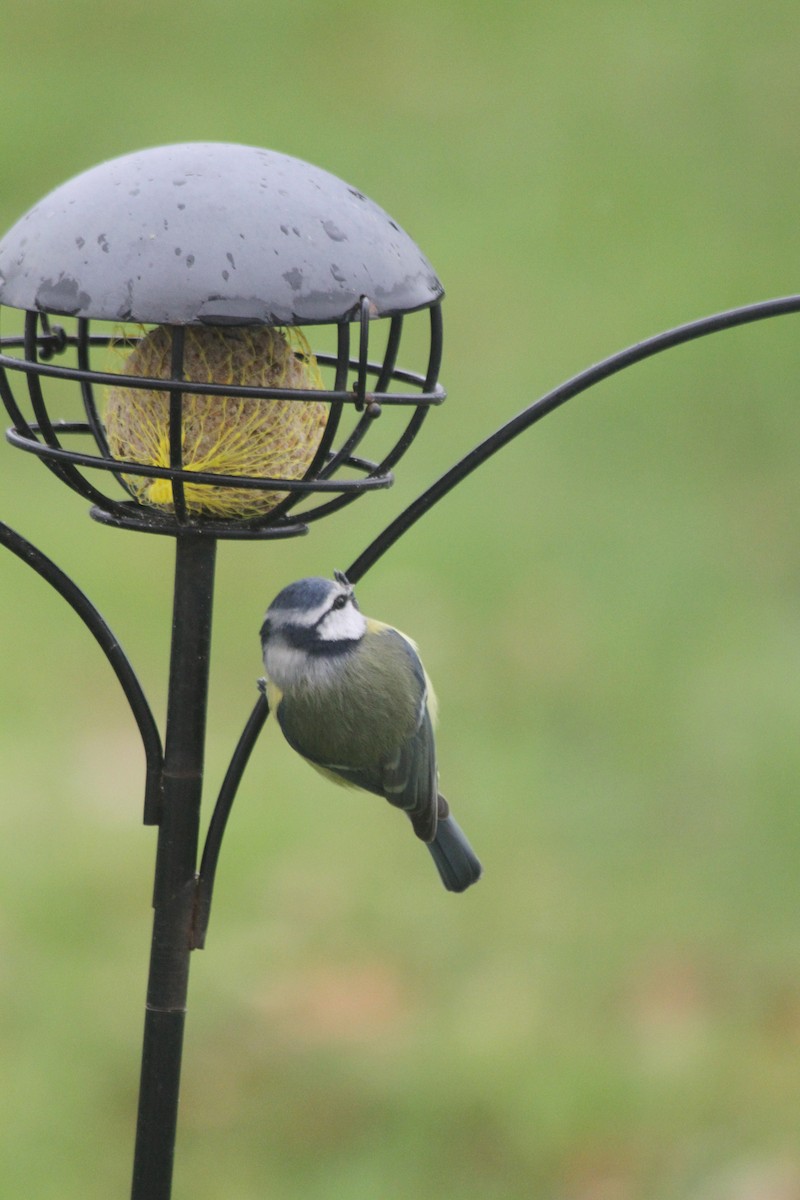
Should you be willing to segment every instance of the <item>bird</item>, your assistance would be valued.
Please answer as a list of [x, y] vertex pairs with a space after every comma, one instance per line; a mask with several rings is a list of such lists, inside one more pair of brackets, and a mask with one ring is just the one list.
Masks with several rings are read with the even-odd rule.
[[436, 699], [414, 642], [399, 630], [363, 615], [348, 577], [338, 570], [332, 579], [308, 576], [287, 585], [270, 604], [260, 630], [265, 676], [261, 686], [288, 744], [329, 780], [375, 794], [406, 813], [417, 836], [427, 845], [446, 890], [461, 893], [481, 878], [482, 866], [438, 789], [438, 770], [434, 734]]

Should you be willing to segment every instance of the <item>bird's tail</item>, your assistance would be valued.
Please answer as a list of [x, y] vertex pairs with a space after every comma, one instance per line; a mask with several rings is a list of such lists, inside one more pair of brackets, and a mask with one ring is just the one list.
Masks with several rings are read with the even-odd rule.
[[463, 892], [480, 878], [482, 873], [482, 866], [464, 834], [452, 815], [447, 815], [438, 819], [437, 832], [433, 841], [427, 844], [446, 889], [453, 892]]

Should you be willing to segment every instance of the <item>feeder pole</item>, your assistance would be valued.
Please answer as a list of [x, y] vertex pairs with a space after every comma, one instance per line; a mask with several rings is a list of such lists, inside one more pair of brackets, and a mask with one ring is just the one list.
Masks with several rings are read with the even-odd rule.
[[176, 539], [176, 563], [165, 750], [154, 891], [154, 917], [147, 997], [131, 1200], [170, 1200], [189, 969], [190, 939], [195, 895], [206, 720], [216, 540], [212, 538], [182, 533]]

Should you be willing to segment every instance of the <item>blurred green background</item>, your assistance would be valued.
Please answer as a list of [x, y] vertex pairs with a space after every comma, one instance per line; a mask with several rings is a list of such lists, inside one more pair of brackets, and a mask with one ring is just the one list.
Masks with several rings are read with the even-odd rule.
[[[267, 728], [245, 778], [224, 848], [207, 949], [193, 959], [175, 1198], [583, 1200], [796, 1200], [800, 1195], [799, 595], [798, 318], [784, 317], [672, 351], [598, 387], [519, 439], [427, 516], [361, 584], [361, 606], [415, 635], [440, 694], [442, 784], [485, 864], [485, 881], [461, 898], [441, 891], [427, 856], [388, 807], [330, 789]], [[220, 546], [208, 744], [208, 807], [256, 693], [259, 624], [268, 599], [292, 577], [344, 568], [393, 515], [471, 446], [539, 394], [601, 357], [664, 328], [720, 309], [799, 290], [798, 3], [519, 2], [296, 3], [5, 0], [0, 63], [3, 144], [0, 225], [4, 230], [53, 186], [104, 159], [160, 142], [219, 139], [267, 146], [316, 162], [367, 192], [419, 242], [446, 285], [444, 382], [449, 392], [386, 494], [370, 496], [296, 542]], [[44, 1200], [128, 1194], [148, 943], [154, 832], [140, 826], [143, 755], [115, 680], [86, 630], [39, 579], [6, 553], [0, 560], [2, 784], [0, 874], [0, 1192]], [[0, 445], [0, 516], [43, 548], [92, 595], [132, 657], [159, 717], [164, 708], [172, 560], [170, 541], [104, 528], [38, 462]]]

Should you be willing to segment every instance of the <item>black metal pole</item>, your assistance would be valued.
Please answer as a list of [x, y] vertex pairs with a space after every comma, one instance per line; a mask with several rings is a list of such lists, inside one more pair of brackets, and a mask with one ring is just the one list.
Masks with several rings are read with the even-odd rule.
[[132, 1200], [169, 1200], [171, 1190], [196, 878], [205, 735], [216, 541], [212, 538], [184, 534], [176, 539], [176, 562], [171, 653], [162, 793], [154, 892], [154, 918], [145, 1022], [132, 1192]]

